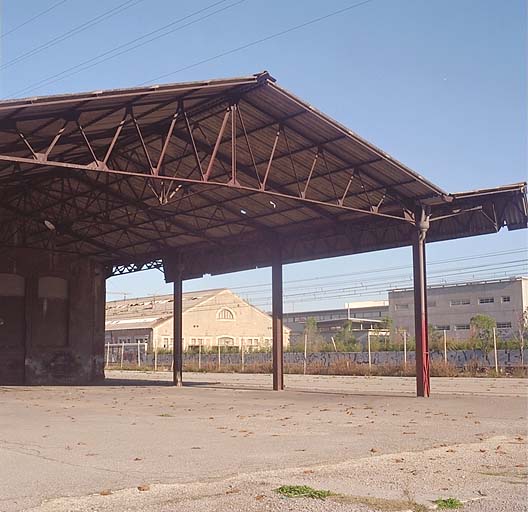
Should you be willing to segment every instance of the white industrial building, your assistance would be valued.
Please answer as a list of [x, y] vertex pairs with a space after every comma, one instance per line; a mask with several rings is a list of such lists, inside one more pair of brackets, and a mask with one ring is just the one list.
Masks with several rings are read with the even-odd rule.
[[[465, 339], [471, 336], [470, 322], [472, 317], [479, 314], [486, 315], [494, 318], [497, 324], [497, 333], [504, 338], [509, 338], [517, 335], [521, 315], [528, 307], [528, 277], [513, 277], [512, 278], [453, 284], [428, 286], [427, 291], [428, 313], [428, 324], [440, 331], [446, 331], [449, 338], [454, 339]], [[414, 336], [414, 298], [412, 289], [389, 290], [389, 310], [388, 315], [392, 320], [395, 328]]]

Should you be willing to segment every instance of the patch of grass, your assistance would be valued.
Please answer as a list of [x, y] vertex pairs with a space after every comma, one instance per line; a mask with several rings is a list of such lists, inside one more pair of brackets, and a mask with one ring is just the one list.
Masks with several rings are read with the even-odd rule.
[[290, 498], [309, 498], [323, 500], [333, 494], [329, 490], [318, 490], [308, 486], [304, 485], [285, 485], [273, 490], [283, 496]]
[[459, 500], [455, 498], [440, 498], [434, 501], [434, 502], [438, 507], [440, 509], [456, 509], [461, 508], [463, 507], [463, 503]]
[[167, 413], [164, 413], [160, 414], [157, 416], [166, 418], [168, 417], [172, 417], [172, 415]]

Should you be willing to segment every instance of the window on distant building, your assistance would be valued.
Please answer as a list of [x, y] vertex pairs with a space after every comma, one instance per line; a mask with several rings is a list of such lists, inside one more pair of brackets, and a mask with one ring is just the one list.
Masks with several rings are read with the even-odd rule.
[[409, 308], [409, 304], [396, 304], [395, 306], [395, 310], [408, 310]]
[[454, 299], [450, 300], [450, 306], [454, 306], [469, 305], [471, 304], [471, 300], [469, 299]]
[[494, 297], [480, 297], [478, 301], [480, 305], [481, 304], [487, 304], [494, 303]]
[[502, 296], [501, 300], [503, 304], [504, 303], [509, 303], [510, 301], [510, 296]]
[[497, 322], [497, 329], [511, 329], [512, 327], [512, 323], [510, 322]]
[[226, 336], [221, 337], [217, 338], [217, 344], [220, 346], [234, 346], [234, 338]]
[[457, 331], [466, 330], [470, 330], [470, 324], [457, 324], [454, 326], [454, 330]]
[[438, 331], [450, 330], [450, 325], [435, 325], [433, 328]]
[[234, 320], [235, 318], [233, 311], [227, 308], [221, 308], [217, 313], [217, 319], [220, 320]]

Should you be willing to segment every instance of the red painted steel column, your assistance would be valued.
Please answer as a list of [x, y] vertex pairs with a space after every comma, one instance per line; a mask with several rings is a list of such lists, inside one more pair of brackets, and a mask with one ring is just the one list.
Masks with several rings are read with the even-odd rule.
[[283, 367], [283, 290], [282, 267], [282, 263], [280, 247], [275, 247], [272, 265], [272, 326], [273, 344], [272, 348], [273, 356], [273, 390], [284, 390]]
[[413, 265], [414, 287], [414, 300], [416, 355], [416, 374], [417, 396], [422, 397], [428, 397], [430, 393], [429, 359], [428, 340], [427, 307], [426, 273], [425, 250], [425, 239], [429, 224], [428, 218], [424, 213], [422, 209], [416, 210], [416, 231], [413, 238]]
[[179, 387], [183, 385], [182, 373], [183, 369], [183, 354], [182, 331], [182, 277], [182, 269], [180, 268], [177, 273], [176, 277], [173, 284], [173, 366], [173, 384]]

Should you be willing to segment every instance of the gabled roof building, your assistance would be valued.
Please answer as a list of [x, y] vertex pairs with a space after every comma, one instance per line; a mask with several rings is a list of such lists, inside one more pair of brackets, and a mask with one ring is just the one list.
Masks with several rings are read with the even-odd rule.
[[[272, 331], [272, 324], [270, 316], [241, 298], [227, 288], [183, 293], [183, 349], [201, 347], [208, 349], [219, 347], [244, 347], [247, 351], [264, 349], [271, 347]], [[163, 295], [112, 301], [108, 302], [106, 308], [105, 335], [106, 343], [147, 343], [150, 351], [163, 349], [171, 350], [173, 346], [173, 295]], [[284, 332], [285, 346], [289, 343], [289, 329], [285, 328]]]

